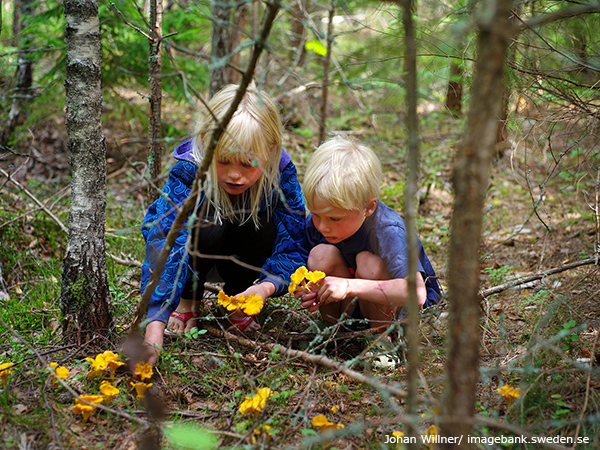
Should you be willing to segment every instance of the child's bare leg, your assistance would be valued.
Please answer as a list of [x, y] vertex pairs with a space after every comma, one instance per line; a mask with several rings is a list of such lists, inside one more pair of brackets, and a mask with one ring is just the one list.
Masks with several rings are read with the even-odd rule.
[[[363, 251], [356, 256], [357, 267], [356, 274], [356, 278], [375, 280], [381, 280], [392, 279], [382, 259], [378, 256], [367, 251]], [[359, 300], [360, 308], [363, 316], [367, 318], [371, 327], [376, 327], [391, 323], [396, 317], [398, 308], [391, 305], [384, 305], [367, 301]]]
[[[325, 272], [328, 276], [332, 276], [346, 278], [352, 278], [352, 275], [342, 254], [335, 246], [327, 244], [319, 244], [311, 250], [308, 260], [307, 268], [312, 271], [318, 270]], [[336, 323], [351, 304], [354, 305], [353, 299], [348, 299], [341, 302], [330, 303], [319, 307], [319, 310], [323, 319], [331, 323]], [[351, 314], [352, 310], [347, 312]]]
[[167, 327], [167, 329], [175, 333], [179, 334], [188, 332], [197, 325], [197, 314], [200, 302], [194, 300], [181, 298], [176, 311], [181, 314], [180, 317], [186, 317], [184, 321], [179, 318], [170, 315]]

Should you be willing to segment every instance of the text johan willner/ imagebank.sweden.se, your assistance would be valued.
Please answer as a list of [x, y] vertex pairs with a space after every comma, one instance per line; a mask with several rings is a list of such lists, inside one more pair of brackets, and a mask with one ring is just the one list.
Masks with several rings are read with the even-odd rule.
[[[513, 444], [517, 443], [526, 444], [544, 443], [563, 444], [583, 444], [591, 442], [589, 437], [577, 437], [576, 442], [573, 437], [563, 436], [546, 437], [540, 436], [534, 436], [530, 437], [524, 436], [473, 436], [467, 435], [467, 443], [495, 444]], [[435, 444], [452, 443], [461, 444], [463, 436], [444, 436], [427, 434], [419, 436], [422, 443], [431, 443]], [[385, 435], [385, 444], [412, 443], [417, 443], [417, 438], [413, 436], [403, 436]]]

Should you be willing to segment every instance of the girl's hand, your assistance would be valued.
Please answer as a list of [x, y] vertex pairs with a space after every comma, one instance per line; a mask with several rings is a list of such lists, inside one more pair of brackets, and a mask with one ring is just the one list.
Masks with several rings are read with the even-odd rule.
[[328, 276], [322, 281], [321, 286], [318, 292], [317, 297], [320, 304], [323, 305], [330, 303], [344, 301], [350, 294], [350, 280], [346, 278]]
[[[267, 281], [251, 286], [249, 288], [235, 296], [243, 295], [247, 297], [251, 294], [254, 295], [258, 295], [265, 301], [269, 297], [275, 292], [275, 285], [270, 282]], [[256, 320], [252, 320], [249, 324], [244, 327], [244, 331], [257, 331], [261, 329], [260, 324]], [[248, 316], [240, 310], [235, 310], [229, 317], [237, 321], [238, 321]]]
[[275, 286], [273, 283], [266, 281], [255, 285], [250, 286], [249, 288], [242, 292], [241, 292], [235, 296], [242, 295], [247, 296], [251, 294], [255, 295], [259, 295], [264, 301], [269, 297], [275, 293]]

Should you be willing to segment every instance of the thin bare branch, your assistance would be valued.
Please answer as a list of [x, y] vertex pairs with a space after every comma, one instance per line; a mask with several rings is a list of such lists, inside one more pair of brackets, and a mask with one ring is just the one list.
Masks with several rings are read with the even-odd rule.
[[147, 306], [163, 272], [166, 262], [177, 236], [195, 205], [206, 177], [206, 173], [212, 161], [215, 147], [240, 103], [253, 76], [259, 58], [266, 44], [273, 23], [280, 7], [280, 2], [268, 3], [268, 9], [260, 36], [256, 40], [248, 67], [242, 78], [238, 89], [229, 109], [217, 124], [211, 136], [202, 161], [197, 171], [196, 177], [191, 191], [178, 214], [166, 238], [165, 243], [158, 256], [154, 270], [138, 305], [136, 313], [136, 318], [130, 329], [130, 336], [137, 335], [140, 323], [145, 314]]
[[249, 348], [255, 348], [260, 347], [264, 350], [270, 352], [276, 352], [286, 357], [300, 359], [308, 363], [318, 365], [335, 371], [341, 373], [358, 382], [365, 384], [381, 391], [384, 391], [395, 397], [402, 399], [406, 398], [406, 391], [398, 385], [387, 384], [383, 383], [374, 377], [365, 375], [361, 373], [348, 368], [346, 365], [333, 360], [324, 355], [315, 355], [299, 350], [291, 349], [279, 344], [266, 343], [235, 335], [226, 331], [222, 331], [206, 325], [205, 329], [214, 336], [221, 337]]
[[527, 283], [545, 278], [549, 276], [582, 266], [593, 264], [598, 265], [600, 254], [597, 254], [596, 256], [557, 267], [535, 274], [513, 280], [482, 291], [479, 294], [481, 298], [485, 298], [491, 295], [499, 293], [511, 288], [519, 286]]

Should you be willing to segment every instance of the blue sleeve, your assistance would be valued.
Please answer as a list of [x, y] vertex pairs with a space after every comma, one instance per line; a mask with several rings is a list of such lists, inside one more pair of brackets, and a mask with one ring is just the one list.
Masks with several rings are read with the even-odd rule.
[[[181, 207], [191, 190], [196, 174], [196, 167], [194, 163], [187, 161], [178, 161], [171, 170], [161, 196], [150, 207], [144, 218], [141, 231], [146, 242], [146, 255], [142, 266], [141, 289], [142, 293], [146, 289], [159, 254], [165, 243], [166, 237], [174, 222], [177, 212], [173, 205]], [[150, 300], [147, 310], [147, 321], [153, 321], [158, 320], [166, 323], [171, 313], [178, 305], [188, 274], [188, 255], [185, 248], [189, 232], [185, 225], [177, 237], [166, 263], [159, 282]]]
[[301, 188], [298, 180], [295, 166], [290, 161], [281, 172], [279, 198], [272, 214], [276, 225], [277, 234], [272, 253], [263, 266], [259, 281], [271, 281], [275, 286], [276, 290], [274, 295], [278, 296], [285, 293], [291, 276], [299, 266], [306, 265], [308, 256], [305, 243], [305, 207]]

